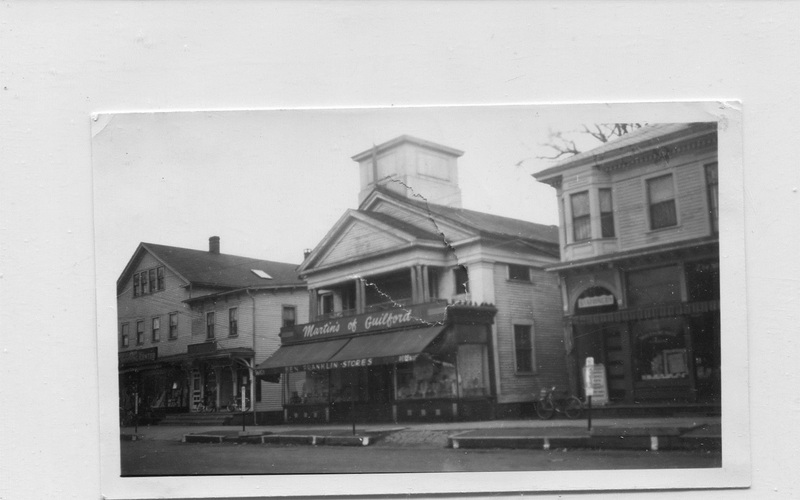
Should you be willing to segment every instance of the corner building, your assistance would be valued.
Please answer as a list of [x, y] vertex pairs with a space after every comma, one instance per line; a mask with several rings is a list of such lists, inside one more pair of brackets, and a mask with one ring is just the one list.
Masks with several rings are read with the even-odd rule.
[[447, 420], [510, 417], [529, 410], [540, 387], [567, 385], [557, 276], [543, 269], [558, 262], [558, 228], [462, 209], [457, 164], [462, 151], [403, 135], [352, 157], [360, 166], [359, 208], [347, 211], [306, 258], [299, 270], [308, 283], [310, 300], [309, 323], [281, 329], [281, 349], [259, 366], [259, 376], [283, 381], [285, 418], [289, 422]]
[[305, 284], [296, 273], [297, 265], [220, 253], [220, 238], [210, 237], [208, 251], [148, 243], [140, 243], [117, 282], [118, 347], [120, 409], [129, 413], [137, 407], [142, 421], [159, 420], [175, 413], [199, 412], [206, 408], [222, 411], [240, 400], [243, 387], [251, 416], [261, 423], [282, 421], [281, 387], [276, 383], [254, 378], [255, 366], [279, 347], [278, 333], [281, 327], [307, 320], [308, 298]]
[[590, 151], [574, 156], [534, 175], [536, 179], [556, 188], [560, 217], [561, 262], [548, 268], [561, 279], [564, 334], [573, 391], [583, 392], [581, 369], [591, 356], [605, 381], [603, 391], [611, 405], [646, 406], [700, 404], [718, 408], [720, 395], [720, 314], [717, 161], [717, 123], [650, 124]]

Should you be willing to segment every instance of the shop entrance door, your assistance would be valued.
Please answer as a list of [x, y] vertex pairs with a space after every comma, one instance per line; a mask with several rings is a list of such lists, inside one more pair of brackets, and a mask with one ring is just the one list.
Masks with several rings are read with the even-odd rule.
[[378, 366], [343, 369], [332, 375], [332, 393], [337, 395], [331, 403], [331, 421], [350, 422], [354, 420], [359, 423], [392, 421], [393, 386], [392, 365], [378, 365]]

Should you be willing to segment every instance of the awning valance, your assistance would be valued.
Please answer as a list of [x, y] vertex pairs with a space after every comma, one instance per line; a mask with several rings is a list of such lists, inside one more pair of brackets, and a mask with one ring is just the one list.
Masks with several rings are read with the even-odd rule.
[[419, 354], [444, 330], [445, 326], [439, 325], [428, 327], [397, 331], [389, 333], [376, 334], [352, 338], [343, 348], [330, 359], [328, 363], [345, 364], [349, 362], [364, 362], [370, 365], [377, 364], [390, 364], [400, 362], [412, 361]]
[[286, 368], [323, 363], [327, 362], [330, 358], [340, 350], [348, 341], [347, 339], [336, 339], [324, 341], [302, 344], [282, 346], [269, 358], [257, 366], [258, 375], [280, 372], [284, 371]]

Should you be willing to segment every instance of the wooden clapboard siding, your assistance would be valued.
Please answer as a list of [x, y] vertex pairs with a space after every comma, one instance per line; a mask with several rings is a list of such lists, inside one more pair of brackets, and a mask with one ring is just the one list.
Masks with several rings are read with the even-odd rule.
[[[185, 353], [186, 346], [190, 343], [192, 320], [197, 315], [182, 301], [189, 297], [187, 291], [183, 286], [185, 282], [165, 266], [165, 290], [133, 298], [133, 274], [164, 265], [157, 259], [146, 251], [125, 286], [117, 301], [118, 315], [117, 339], [120, 352], [144, 348], [157, 347], [159, 357]], [[177, 339], [169, 340], [169, 314], [173, 312], [178, 314], [178, 332]], [[159, 317], [161, 322], [161, 339], [157, 342], [152, 342], [152, 321], [153, 317]], [[141, 346], [136, 344], [136, 321], [144, 321], [145, 329], [144, 342]], [[129, 323], [129, 347], [122, 347], [120, 332], [122, 323]]]
[[[498, 402], [503, 403], [531, 401], [539, 387], [555, 385], [566, 388], [567, 384], [560, 295], [557, 275], [535, 268], [531, 269], [531, 283], [522, 283], [508, 280], [507, 264], [499, 263], [494, 266], [494, 281], [496, 304], [498, 311], [495, 319], [500, 378]], [[533, 374], [516, 374], [513, 325], [516, 321], [522, 324], [532, 324], [535, 370]]]

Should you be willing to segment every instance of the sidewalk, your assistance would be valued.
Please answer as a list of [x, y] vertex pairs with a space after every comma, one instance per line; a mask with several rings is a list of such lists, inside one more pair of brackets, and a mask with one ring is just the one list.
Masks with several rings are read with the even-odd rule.
[[588, 448], [610, 449], [615, 448], [660, 450], [675, 449], [716, 450], [721, 448], [721, 425], [719, 417], [677, 417], [673, 418], [611, 418], [593, 419], [591, 432], [585, 419], [573, 420], [502, 420], [469, 422], [378, 424], [356, 424], [355, 436], [351, 424], [307, 425], [247, 426], [243, 434], [241, 426], [159, 426], [139, 427], [137, 434], [131, 426], [121, 430], [121, 438], [125, 440], [141, 439], [192, 442], [224, 442], [228, 441], [280, 445], [316, 445], [454, 448], [525, 448], [529, 449]]

